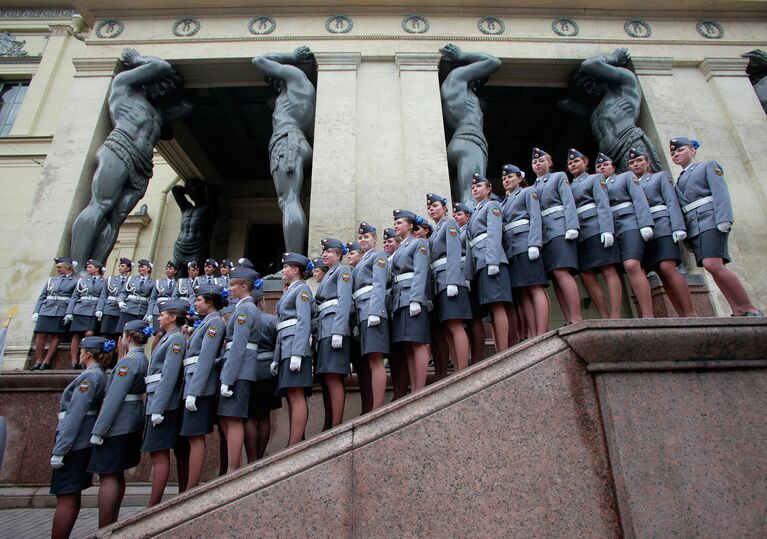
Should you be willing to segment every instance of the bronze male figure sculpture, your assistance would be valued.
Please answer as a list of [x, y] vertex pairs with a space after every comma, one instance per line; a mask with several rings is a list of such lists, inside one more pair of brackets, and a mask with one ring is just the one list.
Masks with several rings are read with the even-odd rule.
[[210, 255], [210, 237], [213, 233], [219, 209], [219, 201], [218, 192], [214, 187], [199, 179], [189, 179], [182, 185], [175, 185], [171, 190], [175, 200], [181, 211], [181, 216], [179, 233], [173, 248], [173, 258], [179, 269], [180, 276], [187, 276], [187, 262], [192, 261], [203, 261]]
[[747, 53], [740, 55], [749, 59], [749, 64], [746, 71], [763, 108], [767, 114], [767, 53], [760, 49], [755, 49]]

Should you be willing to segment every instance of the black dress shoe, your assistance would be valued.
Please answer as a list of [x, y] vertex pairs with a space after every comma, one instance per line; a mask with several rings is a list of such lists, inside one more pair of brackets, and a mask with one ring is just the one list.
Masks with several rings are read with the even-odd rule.
[[50, 370], [51, 368], [50, 364], [42, 363], [39, 368], [39, 370]]
[[35, 370], [40, 370], [42, 365], [44, 364], [40, 363], [36, 363], [34, 366], [30, 367], [30, 370], [34, 371]]

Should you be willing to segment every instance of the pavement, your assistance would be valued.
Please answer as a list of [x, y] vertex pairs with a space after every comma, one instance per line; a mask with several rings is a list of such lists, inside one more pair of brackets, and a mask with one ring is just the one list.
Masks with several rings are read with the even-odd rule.
[[[27, 539], [50, 537], [54, 508], [23, 508], [21, 509], [0, 509], [0, 538]], [[98, 528], [98, 508], [82, 507], [71, 536], [72, 539], [85, 537], [96, 532]], [[125, 518], [145, 508], [132, 505], [132, 507], [123, 507], [120, 512], [120, 517]]]

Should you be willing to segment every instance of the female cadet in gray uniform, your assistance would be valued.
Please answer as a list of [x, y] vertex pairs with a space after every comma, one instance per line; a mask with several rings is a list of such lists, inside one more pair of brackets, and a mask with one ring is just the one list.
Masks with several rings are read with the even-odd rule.
[[[567, 167], [572, 176], [571, 189], [575, 200], [580, 229], [578, 240], [578, 262], [582, 281], [602, 318], [620, 318], [620, 312], [622, 296], [622, 283], [615, 266], [621, 263], [620, 251], [614, 240], [614, 226], [605, 178], [600, 174], [589, 175], [587, 172], [588, 158], [576, 149], [569, 149], [567, 160]], [[609, 295], [610, 307], [608, 311], [602, 289], [597, 279], [597, 272], [601, 273], [606, 282]]]
[[284, 253], [282, 257], [282, 279], [287, 288], [276, 305], [278, 320], [276, 328], [278, 333], [275, 360], [271, 366], [271, 372], [277, 376], [279, 394], [287, 396], [289, 406], [290, 432], [288, 446], [298, 443], [303, 439], [308, 416], [306, 397], [311, 394], [312, 382], [312, 368], [310, 338], [313, 299], [311, 289], [302, 279], [309, 276], [313, 268], [309, 259], [297, 253]]
[[734, 316], [763, 316], [762, 312], [755, 307], [738, 277], [724, 265], [730, 262], [727, 244], [729, 233], [734, 220], [730, 197], [722, 167], [715, 161], [697, 162], [693, 160], [701, 143], [686, 137], [678, 137], [670, 141], [670, 148], [673, 162], [683, 168], [675, 187], [687, 226], [688, 240], [695, 255], [697, 264], [705, 268], [711, 275], [730, 305]]
[[87, 367], [66, 388], [61, 396], [55, 440], [50, 461], [53, 471], [50, 493], [56, 496], [56, 508], [53, 519], [52, 538], [64, 538], [69, 537], [80, 510], [81, 502], [81, 492], [92, 485], [92, 474], [87, 472], [92, 449], [90, 442], [90, 436], [105, 391], [106, 381], [104, 369], [109, 367], [114, 357], [115, 342], [101, 337], [87, 337], [81, 341], [81, 361]]
[[185, 401], [185, 408], [183, 412], [180, 435], [190, 439], [188, 488], [198, 486], [205, 461], [205, 435], [212, 432], [217, 412], [216, 397], [219, 386], [219, 377], [215, 364], [220, 355], [222, 345], [226, 330], [226, 325], [219, 311], [224, 307], [221, 286], [204, 284], [196, 287], [195, 311], [204, 317], [190, 335], [183, 364], [184, 374], [184, 381], [182, 397]]
[[118, 266], [118, 275], [111, 276], [107, 278], [97, 308], [95, 315], [100, 322], [100, 333], [104, 336], [115, 336], [119, 335], [117, 328], [121, 312], [119, 306], [119, 297], [123, 290], [129, 278], [132, 267], [132, 261], [127, 258], [120, 258]]
[[[361, 361], [368, 364], [360, 370], [364, 370], [370, 375], [364, 377], [368, 386], [367, 390], [372, 396], [371, 409], [376, 409], [383, 405], [386, 386], [386, 375], [383, 359], [389, 352], [388, 314], [386, 308], [386, 292], [388, 277], [386, 252], [376, 249], [377, 229], [366, 222], [361, 222], [358, 228], [358, 241], [363, 254], [353, 271], [354, 291], [352, 295], [357, 313], [356, 319], [359, 332]], [[360, 385], [364, 382], [360, 376]]]
[[[77, 283], [73, 271], [73, 262], [71, 258], [65, 257], [55, 257], [54, 261], [56, 265], [57, 276], [48, 278], [39, 295], [32, 316], [32, 320], [35, 324], [35, 363], [30, 370], [45, 370], [50, 369], [50, 363], [57, 350], [61, 335], [66, 332], [64, 321], [68, 305]], [[46, 342], [49, 336], [51, 337], [50, 348], [44, 356]]]
[[101, 275], [101, 263], [91, 259], [86, 262], [85, 269], [88, 275], [79, 278], [68, 305], [65, 321], [69, 324], [69, 330], [71, 334], [71, 343], [70, 348], [72, 369], [82, 368], [78, 361], [79, 351], [79, 343], [83, 336], [93, 336], [96, 331], [97, 322], [95, 312], [105, 283]]
[[447, 216], [447, 198], [430, 192], [427, 196], [427, 209], [430, 217], [435, 223], [434, 230], [429, 239], [430, 265], [433, 279], [435, 299], [439, 322], [445, 326], [452, 342], [455, 353], [455, 370], [458, 371], [468, 367], [469, 353], [469, 342], [464, 325], [464, 320], [472, 320], [471, 304], [461, 261], [463, 253], [458, 224]]
[[193, 288], [193, 284], [199, 274], [199, 264], [195, 261], [191, 261], [187, 263], [188, 277], [179, 279], [175, 288], [174, 289], [172, 297], [174, 299], [185, 299], [190, 305], [194, 303], [195, 298]]
[[[467, 287], [469, 290], [470, 305], [472, 313], [472, 319], [469, 323], [469, 334], [471, 341], [471, 364], [477, 364], [484, 356], [485, 331], [480, 307], [475, 289], [471, 288], [471, 280], [466, 280]], [[461, 266], [461, 273], [465, 275], [465, 265], [467, 244], [466, 239], [466, 229], [473, 210], [463, 203], [454, 203], [453, 208], [453, 215], [455, 220], [459, 227], [459, 238], [462, 247]]]
[[427, 288], [430, 273], [429, 266], [429, 251], [427, 239], [415, 239], [412, 234], [416, 224], [416, 214], [406, 210], [394, 210], [393, 214], [395, 231], [402, 241], [399, 247], [391, 257], [392, 290], [391, 295], [393, 317], [391, 342], [404, 344], [410, 382], [411, 392], [415, 392], [425, 386], [429, 358], [427, 346], [430, 342], [429, 316], [426, 308], [428, 299]]
[[148, 312], [148, 306], [154, 287], [154, 281], [151, 277], [152, 265], [150, 261], [145, 259], [138, 260], [138, 267], [139, 275], [130, 277], [120, 293], [118, 305], [121, 311], [120, 318], [117, 325], [117, 331], [121, 333], [125, 325], [128, 321], [146, 319], [151, 316], [151, 312]]
[[[391, 376], [393, 388], [392, 401], [405, 396], [408, 390], [409, 380], [404, 343], [393, 343], [390, 337], [390, 352], [388, 358], [388, 364]], [[397, 234], [394, 228], [385, 228], [383, 235], [383, 249], [387, 256], [387, 286], [385, 302], [388, 319], [388, 333], [391, 338], [393, 326], [393, 303], [391, 269], [391, 261], [402, 240]]]
[[653, 173], [646, 151], [631, 148], [628, 157], [629, 170], [640, 180], [640, 184], [647, 197], [654, 223], [653, 238], [646, 243], [643, 264], [646, 271], [651, 270], [657, 271], [663, 283], [665, 291], [679, 316], [690, 317], [697, 316], [693, 306], [688, 284], [684, 276], [676, 269], [681, 260], [679, 243], [687, 237], [684, 219], [679, 204], [670, 172], [665, 171]]
[[[172, 299], [178, 280], [176, 276], [178, 268], [173, 261], [168, 261], [165, 268], [166, 277], [155, 280], [153, 289], [149, 299], [146, 321], [151, 324], [156, 335], [159, 331], [159, 323], [157, 319], [159, 312], [158, 304]], [[163, 334], [158, 334], [155, 341], [159, 342], [159, 338]]]
[[317, 353], [315, 359], [315, 375], [323, 378], [323, 390], [328, 392], [331, 413], [330, 429], [342, 423], [345, 403], [345, 390], [343, 378], [350, 374], [350, 337], [349, 322], [352, 305], [352, 294], [353, 288], [351, 267], [341, 262], [344, 254], [349, 252], [340, 240], [333, 238], [322, 238], [321, 243], [323, 260], [329, 269], [316, 291], [315, 298], [318, 324], [317, 331]]
[[653, 221], [646, 195], [639, 185], [639, 181], [631, 171], [616, 175], [612, 159], [603, 153], [599, 153], [596, 163], [597, 170], [606, 180], [609, 199], [623, 265], [640, 308], [642, 317], [653, 318], [651, 291], [646, 275], [641, 266], [645, 248], [644, 243], [653, 237]]
[[503, 234], [503, 213], [500, 205], [496, 200], [491, 200], [492, 186], [489, 180], [480, 174], [475, 174], [472, 180], [472, 196], [477, 204], [467, 225], [466, 234], [467, 249], [464, 270], [465, 278], [472, 281], [472, 286], [476, 291], [480, 307], [487, 309], [491, 315], [496, 352], [500, 352], [509, 347], [509, 323], [505, 304], [512, 302], [508, 263], [502, 244]]
[[257, 379], [257, 340], [260, 333], [260, 317], [251, 294], [255, 282], [260, 276], [254, 269], [239, 267], [231, 271], [229, 283], [230, 302], [235, 303], [235, 308], [230, 316], [226, 326], [226, 342], [223, 356], [218, 413], [227, 444], [228, 474], [240, 467], [242, 450], [244, 443], [244, 430], [243, 421], [248, 418], [250, 403], [254, 398], [252, 385]]
[[532, 154], [532, 168], [537, 177], [534, 185], [540, 205], [543, 228], [543, 260], [546, 271], [551, 277], [557, 299], [567, 324], [578, 322], [582, 320], [579, 291], [573, 275], [578, 272], [577, 245], [575, 241], [579, 235], [579, 224], [574, 199], [565, 174], [561, 172], [550, 172], [553, 162], [551, 157], [547, 152], [535, 147]]
[[528, 187], [522, 170], [514, 165], [508, 164], [502, 167], [503, 186], [507, 194], [502, 205], [504, 216], [504, 246], [509, 263], [511, 288], [519, 293], [521, 308], [530, 336], [540, 336], [547, 331], [550, 311], [549, 299], [543, 288], [549, 283], [540, 253], [542, 242], [542, 222], [538, 197], [534, 187]]
[[99, 529], [117, 521], [125, 489], [124, 471], [135, 467], [140, 463], [143, 425], [144, 421], [144, 405], [142, 398], [146, 390], [145, 378], [149, 364], [142, 348], [153, 333], [145, 321], [137, 320], [126, 323], [121, 344], [127, 355], [120, 359], [112, 370], [107, 383], [106, 395], [97, 419], [91, 431], [90, 443], [94, 445], [87, 472], [99, 474]]
[[[182, 382], [182, 364], [186, 348], [186, 342], [180, 330], [181, 326], [185, 324], [188, 305], [184, 300], [170, 300], [160, 305], [159, 323], [162, 330], [166, 332], [152, 353], [148, 374], [145, 378], [147, 395], [145, 410], [146, 417], [142, 452], [149, 452], [152, 465], [152, 487], [148, 505], [153, 506], [161, 501], [168, 480], [170, 460], [170, 449], [176, 449], [181, 418], [180, 397]], [[186, 477], [179, 477], [179, 490], [184, 491]], [[184, 463], [185, 459], [176, 450], [176, 458], [179, 463]], [[179, 464], [179, 470], [186, 468]]]

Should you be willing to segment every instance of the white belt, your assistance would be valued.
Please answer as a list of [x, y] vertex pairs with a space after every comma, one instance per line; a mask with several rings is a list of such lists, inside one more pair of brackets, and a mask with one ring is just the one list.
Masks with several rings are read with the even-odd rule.
[[151, 383], [160, 381], [162, 377], [162, 373], [157, 373], [145, 377], [144, 380], [146, 384], [150, 384]]
[[127, 296], [127, 300], [132, 300], [142, 302], [148, 302], [148, 299], [139, 295], [131, 294]]
[[118, 300], [118, 298], [112, 296], [108, 296], [106, 301], [109, 302], [117, 302]]
[[407, 272], [402, 274], [398, 275], [393, 278], [393, 282], [396, 283], [406, 280], [413, 279], [414, 277], [414, 272]]
[[183, 360], [183, 365], [184, 367], [195, 364], [199, 361], [198, 360], [199, 356], [193, 356]]
[[666, 210], [669, 208], [666, 205], [662, 204], [654, 206], [650, 206], [650, 213], [654, 213]]
[[627, 201], [625, 202], [620, 203], [613, 205], [611, 205], [611, 212], [615, 213], [616, 211], [633, 206], [633, 202]]
[[338, 305], [339, 302], [337, 298], [335, 298], [323, 302], [319, 304], [317, 308], [319, 313], [333, 306]]
[[124, 403], [125, 402], [142, 401], [142, 394], [127, 394], [124, 399]]
[[461, 259], [461, 263], [463, 264], [465, 262], [466, 256], [462, 256]]
[[[86, 413], [87, 416], [95, 416], [99, 413], [95, 410], [88, 410]], [[68, 412], [64, 411], [58, 414], [58, 420], [62, 420], [66, 417], [67, 413]]]
[[257, 354], [257, 358], [260, 359], [269, 359], [274, 357], [274, 351], [262, 351]]
[[478, 243], [486, 239], [488, 234], [487, 233], [484, 233], [480, 234], [474, 238], [469, 242], [470, 247], [474, 246]]
[[545, 217], [553, 213], [561, 211], [564, 211], [564, 206], [562, 205], [555, 205], [557, 206], [552, 206], [546, 209], [541, 211], [541, 217]]
[[594, 208], [596, 208], [596, 204], [594, 202], [590, 202], [576, 208], [576, 213], [579, 215], [584, 212]]
[[361, 296], [373, 290], [373, 285], [367, 285], [362, 287], [355, 291], [352, 295], [352, 299], [355, 300], [359, 298]]
[[707, 196], [681, 207], [682, 210], [685, 214], [703, 205], [713, 201], [714, 197], [712, 196]]
[[170, 300], [171, 298], [167, 296], [160, 296], [156, 298], [157, 303], [158, 302], [162, 302]]
[[71, 296], [66, 296], [51, 295], [47, 296], [46, 300], [61, 301], [69, 301], [71, 298]]
[[80, 298], [78, 299], [85, 301], [97, 301], [101, 298], [100, 297], [87, 295], [85, 296], [80, 296]]
[[[257, 343], [254, 343], [248, 342], [246, 346], [246, 349], [255, 350], [259, 349]], [[225, 344], [225, 350], [230, 350], [232, 346], [232, 342], [230, 341]], [[277, 328], [279, 332], [279, 324]], [[195, 358], [195, 363], [196, 361], [196, 356]]]
[[430, 264], [430, 267], [432, 271], [439, 267], [443, 266], [447, 264], [447, 260], [446, 256], [436, 260]]
[[528, 224], [529, 224], [529, 220], [527, 219], [519, 219], [510, 222], [503, 227], [504, 231], [508, 231], [514, 228]]
[[277, 324], [276, 329], [278, 332], [284, 329], [295, 325], [299, 322], [297, 318], [292, 318], [283, 321]]

